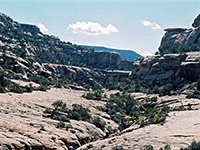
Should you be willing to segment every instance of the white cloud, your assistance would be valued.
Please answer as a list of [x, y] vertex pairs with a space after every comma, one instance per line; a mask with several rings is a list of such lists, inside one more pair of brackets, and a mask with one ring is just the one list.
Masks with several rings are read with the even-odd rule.
[[48, 30], [45, 26], [44, 24], [38, 23], [38, 28], [39, 28], [41, 32], [46, 33], [44, 32], [48, 32]]
[[141, 20], [142, 25], [149, 27], [150, 27], [154, 30], [161, 29], [161, 27], [156, 23], [152, 23], [149, 21], [145, 20]]
[[92, 22], [76, 22], [75, 24], [71, 24], [68, 26], [68, 30], [69, 29], [75, 34], [83, 34], [91, 36], [94, 35], [96, 36], [97, 35], [103, 34], [108, 35], [112, 34], [110, 33], [118, 32], [118, 29], [112, 25], [110, 24], [105, 27], [104, 27], [98, 23]]

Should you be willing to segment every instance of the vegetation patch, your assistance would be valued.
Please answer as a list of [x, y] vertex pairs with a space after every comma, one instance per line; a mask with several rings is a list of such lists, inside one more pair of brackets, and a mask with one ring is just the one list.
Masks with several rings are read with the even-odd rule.
[[102, 100], [102, 91], [98, 90], [99, 91], [90, 92], [85, 95], [82, 96], [85, 98], [91, 100]]
[[[159, 106], [159, 107], [155, 104], [148, 104], [144, 103], [144, 104], [137, 101], [131, 95], [116, 93], [118, 94], [111, 95], [111, 97], [107, 102], [105, 111], [111, 116], [112, 120], [113, 120], [120, 125], [120, 130], [122, 130], [133, 124], [133, 123], [138, 124], [142, 127], [149, 124], [159, 124], [157, 123], [163, 124], [169, 111], [169, 107], [164, 105], [165, 106]], [[150, 101], [157, 101], [157, 98], [153, 97]]]
[[182, 148], [179, 150], [199, 150], [200, 148], [200, 140], [199, 142], [195, 141], [194, 141], [186, 148]]
[[[72, 105], [72, 109], [68, 109], [66, 106], [66, 103], [61, 102], [63, 101], [57, 100], [59, 101], [56, 101], [52, 104], [53, 108], [46, 108], [43, 112], [45, 117], [49, 117], [55, 120], [67, 122], [71, 119], [87, 121], [91, 118], [91, 116], [89, 108], [85, 108], [80, 105], [76, 104], [74, 104]], [[46, 114], [48, 115], [45, 115]]]

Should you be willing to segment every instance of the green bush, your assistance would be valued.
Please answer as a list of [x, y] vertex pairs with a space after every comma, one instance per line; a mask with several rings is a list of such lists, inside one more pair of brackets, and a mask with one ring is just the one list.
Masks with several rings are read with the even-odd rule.
[[76, 104], [73, 104], [72, 107], [73, 107], [72, 110], [69, 110], [68, 115], [70, 119], [81, 120], [86, 121], [90, 119], [91, 117], [90, 111], [89, 108], [85, 108], [80, 105]]
[[123, 146], [115, 146], [111, 149], [114, 150], [124, 150]]
[[7, 78], [11, 77], [4, 71], [0, 71], [0, 92], [5, 92], [5, 88], [10, 86], [11, 85], [11, 81]]
[[59, 100], [57, 100], [52, 104], [53, 108], [47, 108], [43, 111], [44, 115], [43, 116], [52, 118], [52, 119], [65, 122], [69, 122], [69, 119], [81, 120], [86, 121], [90, 121], [88, 120], [92, 117], [91, 116], [89, 108], [85, 108], [77, 104], [73, 104], [72, 107], [72, 109], [68, 109], [66, 106], [66, 104]]
[[189, 148], [182, 148], [179, 150], [200, 150], [200, 140], [199, 142], [195, 141], [194, 141], [191, 143], [192, 144], [187, 147]]
[[144, 150], [154, 150], [154, 147], [151, 145], [145, 145], [144, 148]]
[[[156, 124], [158, 123], [163, 124], [169, 111], [169, 107], [164, 105], [165, 106], [156, 106], [156, 102], [154, 105], [147, 104], [150, 102], [148, 101], [155, 102], [157, 101], [157, 97], [149, 98], [145, 98], [144, 104], [134, 100], [134, 98], [130, 95], [122, 94], [118, 93], [114, 95], [111, 95], [111, 98], [107, 101], [105, 110], [111, 117], [111, 119], [120, 125], [120, 130], [126, 128], [132, 124], [129, 123], [133, 122], [139, 124], [141, 128], [142, 127], [149, 124]], [[147, 105], [146, 106], [146, 107], [143, 106]]]
[[19, 93], [23, 93], [23, 89], [17, 84], [13, 84], [10, 90], [12, 92]]
[[170, 144], [169, 146], [168, 144], [164, 146], [164, 150], [171, 150]]
[[51, 82], [46, 78], [42, 76], [32, 74], [28, 74], [29, 79], [32, 81], [41, 85], [48, 86], [54, 84]]
[[40, 91], [47, 91], [47, 86], [43, 85], [40, 85], [39, 88]]
[[103, 131], [105, 130], [105, 127], [106, 123], [99, 118], [101, 117], [97, 116], [98, 117], [95, 116], [92, 122], [95, 126], [99, 128]]
[[174, 89], [173, 88], [172, 84], [168, 84], [164, 85], [159, 88], [158, 89], [158, 93], [160, 96], [169, 95], [170, 95], [170, 91]]
[[83, 96], [84, 97], [87, 99], [92, 100], [101, 100], [102, 98], [102, 92], [98, 90], [99, 91], [90, 92]]
[[33, 89], [32, 84], [27, 85], [25, 87], [25, 91], [28, 92], [32, 92], [34, 88]]

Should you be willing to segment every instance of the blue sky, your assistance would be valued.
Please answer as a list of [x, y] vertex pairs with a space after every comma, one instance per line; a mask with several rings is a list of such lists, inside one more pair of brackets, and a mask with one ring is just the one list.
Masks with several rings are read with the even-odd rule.
[[24, 23], [34, 24], [40, 27], [43, 32], [48, 34], [52, 34], [61, 38], [62, 40], [69, 41], [76, 44], [89, 45], [105, 46], [113, 48], [127, 49], [134, 50], [142, 55], [153, 54], [158, 48], [161, 39], [164, 34], [164, 29], [170, 27], [182, 27], [191, 28], [191, 25], [194, 19], [200, 12], [200, 0], [0, 0], [0, 11], [10, 16], [15, 20]]

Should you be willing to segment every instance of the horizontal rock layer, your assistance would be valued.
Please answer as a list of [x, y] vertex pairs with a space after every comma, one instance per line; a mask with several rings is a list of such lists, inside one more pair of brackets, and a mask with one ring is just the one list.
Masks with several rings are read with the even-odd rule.
[[138, 61], [133, 64], [132, 78], [135, 79], [137, 78], [145, 80], [158, 81], [161, 83], [163, 82], [163, 84], [168, 82], [175, 84], [181, 83], [183, 81], [195, 81], [199, 79], [200, 77], [200, 52], [187, 52], [189, 53], [181, 54], [168, 54], [161, 56], [153, 56], [145, 57], [143, 61]]

